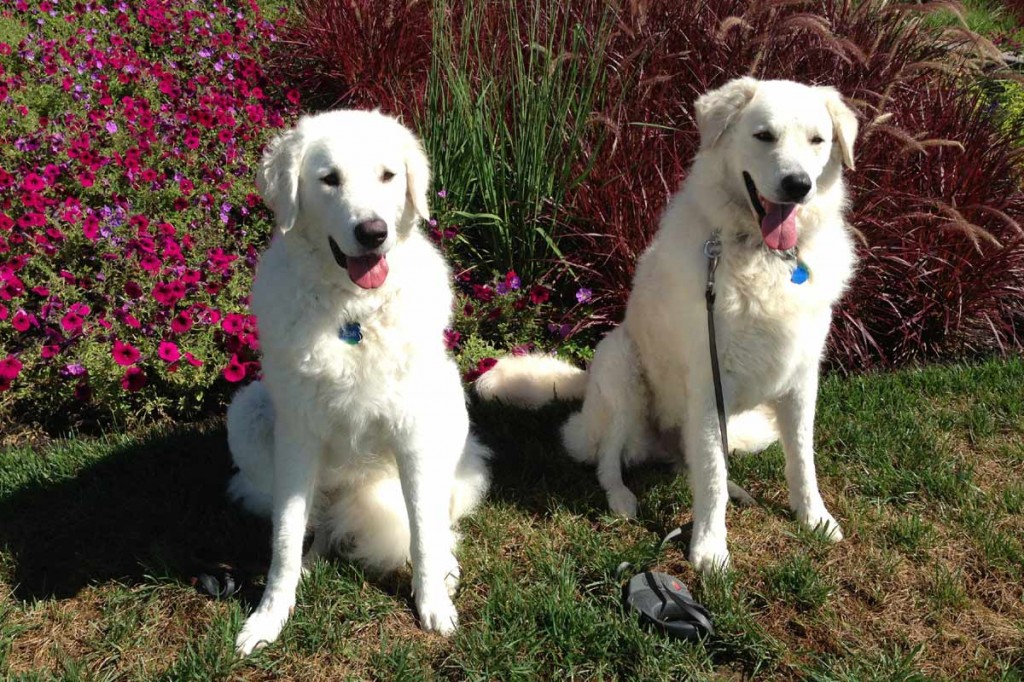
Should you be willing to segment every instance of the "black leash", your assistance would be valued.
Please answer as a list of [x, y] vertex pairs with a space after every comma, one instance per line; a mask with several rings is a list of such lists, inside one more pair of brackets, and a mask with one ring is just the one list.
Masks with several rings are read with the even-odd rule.
[[708, 260], [708, 271], [705, 296], [706, 300], [709, 340], [710, 356], [718, 417], [724, 458], [727, 464], [729, 453], [727, 431], [727, 425], [716, 340], [714, 321], [715, 285], [715, 275], [722, 252], [722, 243], [716, 231], [704, 244], [703, 251]]

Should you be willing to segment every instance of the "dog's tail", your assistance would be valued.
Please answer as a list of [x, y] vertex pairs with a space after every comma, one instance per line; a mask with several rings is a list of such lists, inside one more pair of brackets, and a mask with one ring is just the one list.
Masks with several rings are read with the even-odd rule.
[[586, 390], [587, 372], [554, 357], [543, 355], [524, 355], [503, 357], [496, 365], [476, 380], [475, 389], [478, 395], [485, 400], [497, 400], [520, 407], [537, 408], [558, 399], [582, 399]]
[[729, 446], [731, 450], [752, 453], [757, 453], [767, 448], [779, 438], [778, 426], [774, 412], [766, 406], [761, 406], [752, 410], [734, 415], [728, 419], [728, 426]]

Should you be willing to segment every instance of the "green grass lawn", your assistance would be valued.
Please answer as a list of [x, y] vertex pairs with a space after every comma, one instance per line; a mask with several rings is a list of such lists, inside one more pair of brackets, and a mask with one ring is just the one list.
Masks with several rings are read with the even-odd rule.
[[[341, 559], [321, 562], [301, 586], [296, 611], [278, 643], [245, 662], [234, 659], [231, 643], [245, 613], [259, 598], [270, 527], [234, 508], [222, 496], [230, 465], [221, 422], [97, 438], [21, 439], [0, 454], [0, 677], [17, 680], [406, 679], [811, 679], [815, 680], [1024, 679], [1024, 361], [1016, 359], [823, 381], [817, 438], [822, 492], [848, 536], [833, 547], [800, 530], [786, 509], [781, 450], [734, 460], [731, 473], [762, 505], [728, 512], [733, 568], [727, 576], [701, 581], [685, 561], [685, 545], [657, 549], [664, 532], [689, 520], [691, 498], [684, 482], [657, 466], [634, 471], [626, 480], [641, 496], [641, 520], [629, 523], [609, 516], [592, 469], [568, 461], [557, 444], [557, 429], [569, 405], [529, 414], [482, 404], [473, 408], [479, 431], [497, 452], [492, 493], [484, 507], [463, 523], [461, 629], [450, 641], [417, 629], [406, 574], [378, 580]], [[719, 635], [698, 645], [673, 642], [641, 629], [620, 609], [616, 566], [623, 561], [656, 567], [682, 577], [714, 614]], [[239, 596], [221, 602], [203, 596], [190, 584], [196, 557], [230, 562], [253, 575]]]
[[961, 20], [969, 29], [982, 35], [993, 37], [1007, 37], [1017, 41], [1024, 40], [1024, 30], [1010, 8], [1011, 3], [1003, 0], [963, 0], [958, 9], [959, 17], [951, 10], [941, 9], [938, 2], [934, 5], [939, 8], [930, 21], [941, 24], [959, 24]]

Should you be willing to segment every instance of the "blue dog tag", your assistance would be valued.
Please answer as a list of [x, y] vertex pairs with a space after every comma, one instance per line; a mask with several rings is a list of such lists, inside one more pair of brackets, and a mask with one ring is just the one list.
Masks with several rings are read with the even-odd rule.
[[350, 345], [357, 345], [362, 339], [360, 324], [356, 322], [351, 322], [344, 325], [339, 331], [339, 338], [346, 343]]
[[809, 278], [809, 272], [806, 267], [802, 262], [798, 261], [796, 266], [791, 275], [791, 282], [799, 285], [805, 283]]

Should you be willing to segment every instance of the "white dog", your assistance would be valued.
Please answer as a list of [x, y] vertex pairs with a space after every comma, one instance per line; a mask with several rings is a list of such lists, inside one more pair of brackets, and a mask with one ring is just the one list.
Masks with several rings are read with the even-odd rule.
[[819, 368], [833, 308], [853, 273], [856, 256], [842, 215], [846, 204], [841, 166], [851, 167], [858, 120], [834, 89], [741, 77], [699, 98], [695, 106], [702, 144], [686, 182], [665, 211], [658, 234], [639, 261], [623, 324], [599, 343], [588, 375], [550, 357], [505, 358], [476, 382], [479, 395], [527, 406], [539, 405], [556, 397], [585, 397], [583, 407], [562, 428], [565, 447], [576, 459], [598, 462], [598, 474], [614, 511], [633, 516], [637, 498], [622, 484], [621, 465], [648, 458], [667, 433], [686, 456], [694, 498], [694, 521], [690, 558], [698, 571], [728, 564], [725, 516], [729, 486], [720, 437], [710, 358], [705, 293], [709, 264], [704, 244], [715, 235], [722, 241], [722, 253], [716, 276], [715, 326], [731, 447], [748, 450], [762, 449], [781, 433], [792, 508], [801, 523], [839, 541], [843, 534], [819, 494], [813, 460], [813, 429]]
[[[264, 379], [239, 391], [228, 409], [228, 440], [238, 472], [230, 482], [229, 493], [253, 511], [272, 516], [272, 561], [263, 598], [238, 635], [235, 648], [243, 655], [277, 638], [292, 608], [302, 567], [334, 543], [372, 569], [388, 571], [410, 563], [416, 605], [423, 628], [448, 634], [458, 625], [452, 598], [460, 571], [454, 555], [454, 522], [477, 505], [488, 488], [487, 450], [472, 436], [459, 372], [443, 346], [443, 331], [451, 319], [452, 301], [449, 271], [440, 254], [417, 228], [418, 218], [428, 217], [429, 164], [416, 137], [395, 120], [376, 112], [338, 111], [305, 118], [270, 144], [259, 169], [256, 185], [275, 215], [278, 233], [258, 266], [250, 304], [257, 317], [263, 356]], [[314, 542], [304, 562], [301, 551], [307, 526], [314, 530]]]

